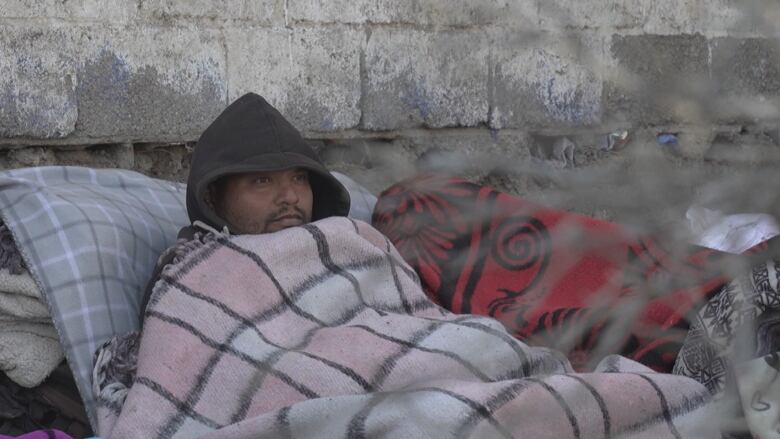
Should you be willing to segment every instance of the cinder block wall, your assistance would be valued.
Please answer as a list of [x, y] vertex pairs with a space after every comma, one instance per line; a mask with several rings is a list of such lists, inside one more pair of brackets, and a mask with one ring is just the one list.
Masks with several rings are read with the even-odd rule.
[[[774, 0], [398, 0], [3, 0], [0, 6], [0, 166], [5, 168], [49, 164], [74, 164], [135, 169], [161, 178], [184, 179], [193, 142], [225, 105], [248, 90], [265, 96], [300, 128], [334, 169], [345, 171], [375, 191], [422, 168], [449, 167], [473, 179], [559, 207], [640, 225], [678, 220], [693, 201], [729, 210], [773, 210], [780, 150], [780, 43], [777, 39], [780, 5]], [[628, 129], [631, 141], [623, 149], [609, 150], [602, 145], [607, 132]], [[658, 133], [675, 133], [678, 143], [662, 146], [655, 141]], [[561, 149], [561, 135], [575, 146]]]

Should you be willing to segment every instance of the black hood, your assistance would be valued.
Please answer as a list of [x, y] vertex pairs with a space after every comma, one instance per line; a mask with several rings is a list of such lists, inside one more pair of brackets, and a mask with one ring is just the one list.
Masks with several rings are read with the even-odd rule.
[[347, 216], [350, 204], [349, 194], [342, 184], [325, 168], [313, 150], [294, 127], [273, 107], [263, 97], [250, 92], [229, 105], [205, 131], [198, 141], [193, 154], [187, 188], [187, 209], [191, 222], [200, 221], [221, 230], [226, 224], [205, 201], [209, 185], [222, 176], [249, 172], [282, 170], [297, 167], [310, 170], [310, 182], [313, 194], [312, 221], [332, 216]]

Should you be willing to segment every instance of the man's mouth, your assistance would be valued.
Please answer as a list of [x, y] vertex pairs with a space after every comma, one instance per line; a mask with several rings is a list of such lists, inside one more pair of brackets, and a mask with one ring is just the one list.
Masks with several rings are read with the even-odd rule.
[[297, 222], [303, 222], [303, 217], [297, 214], [288, 214], [280, 216], [279, 216], [273, 219], [272, 222], [280, 222], [284, 223]]

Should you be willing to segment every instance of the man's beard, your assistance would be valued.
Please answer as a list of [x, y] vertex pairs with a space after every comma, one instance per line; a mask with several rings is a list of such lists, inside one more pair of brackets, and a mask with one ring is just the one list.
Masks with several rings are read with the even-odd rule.
[[[301, 208], [297, 206], [287, 206], [269, 215], [265, 223], [263, 233], [269, 233], [272, 225], [290, 217], [299, 220], [301, 224], [309, 223], [309, 219]], [[285, 226], [278, 230], [290, 227], [293, 226]]]

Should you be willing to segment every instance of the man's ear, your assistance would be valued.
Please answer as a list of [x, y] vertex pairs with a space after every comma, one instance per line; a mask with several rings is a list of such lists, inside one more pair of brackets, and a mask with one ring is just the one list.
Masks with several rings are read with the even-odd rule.
[[210, 183], [207, 187], [207, 190], [204, 196], [204, 203], [216, 213], [217, 208], [216, 206], [216, 202], [218, 195], [218, 189], [214, 183]]

